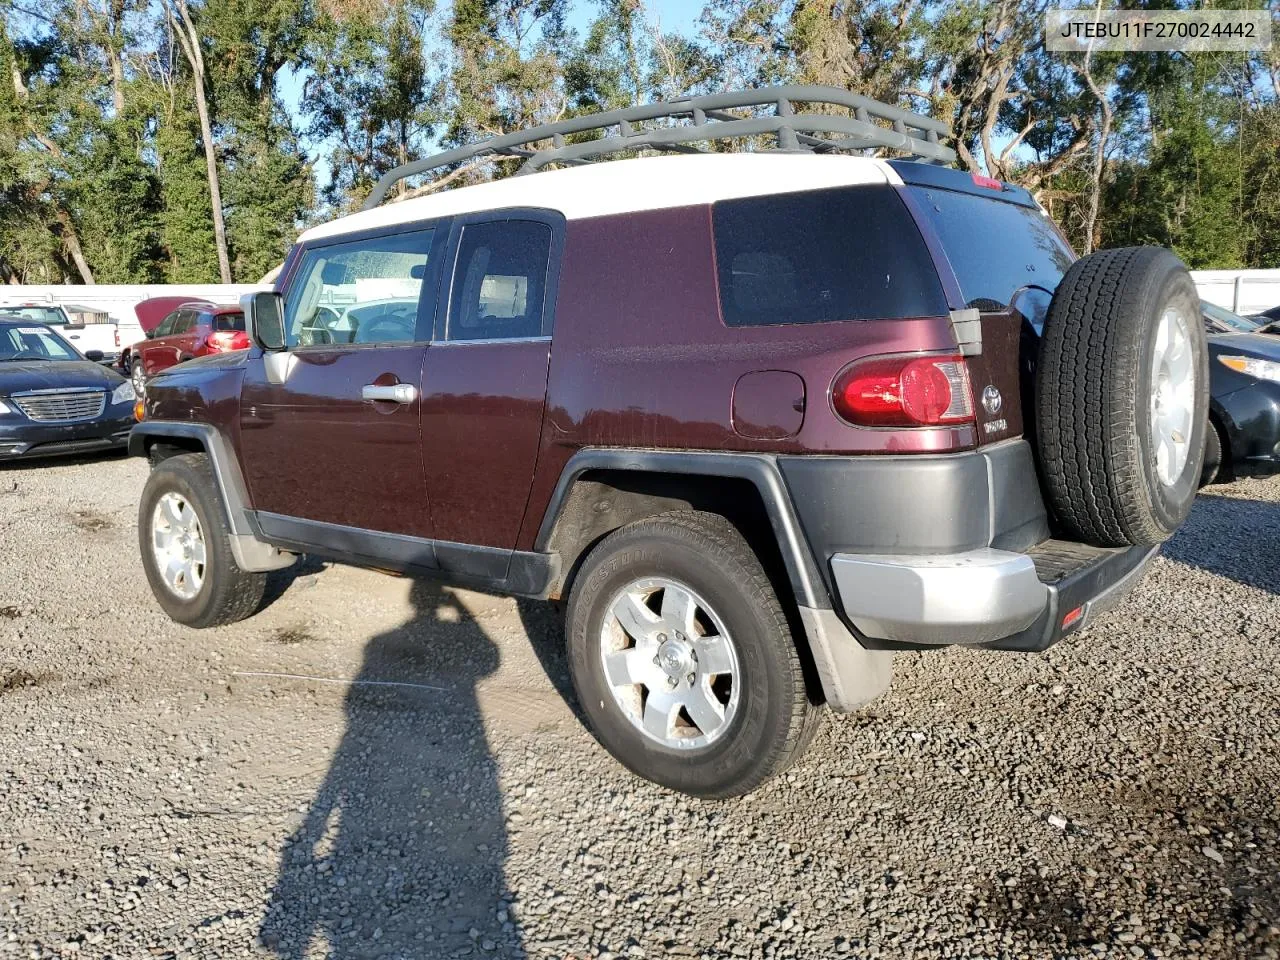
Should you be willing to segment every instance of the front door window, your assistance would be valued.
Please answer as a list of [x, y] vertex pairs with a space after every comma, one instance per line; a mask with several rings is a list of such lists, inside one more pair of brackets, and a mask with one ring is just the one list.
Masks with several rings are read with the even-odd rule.
[[431, 248], [433, 231], [426, 230], [326, 246], [308, 251], [286, 299], [285, 321], [288, 346], [304, 346], [395, 343], [429, 339], [418, 332], [418, 309]]

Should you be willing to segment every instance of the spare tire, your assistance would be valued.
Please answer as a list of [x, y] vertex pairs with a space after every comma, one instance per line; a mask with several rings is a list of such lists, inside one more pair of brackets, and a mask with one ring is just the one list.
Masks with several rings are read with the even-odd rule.
[[1156, 545], [1171, 536], [1187, 516], [1199, 484], [1204, 454], [1208, 404], [1208, 366], [1206, 342], [1198, 295], [1186, 267], [1172, 252], [1157, 247], [1131, 247], [1100, 251], [1075, 261], [1059, 284], [1045, 320], [1036, 376], [1035, 406], [1038, 452], [1049, 507], [1064, 535], [1098, 546]]

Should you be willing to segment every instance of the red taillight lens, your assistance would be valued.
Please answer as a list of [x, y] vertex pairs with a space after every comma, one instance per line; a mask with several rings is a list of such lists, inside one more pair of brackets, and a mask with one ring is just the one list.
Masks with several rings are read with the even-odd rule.
[[971, 175], [972, 182], [977, 186], [1000, 191], [1003, 191], [1003, 184], [1000, 180], [980, 174], [975, 173]]
[[211, 350], [215, 352], [226, 352], [244, 349], [248, 349], [250, 342], [247, 333], [243, 331], [219, 331], [208, 334], [208, 343]]
[[117, 348], [121, 347], [121, 342], [120, 335], [118, 327], [116, 327], [113, 332], [114, 334], [114, 343]]
[[852, 424], [866, 426], [935, 426], [974, 421], [974, 411], [966, 364], [963, 357], [885, 356], [855, 362], [838, 375], [832, 387], [832, 403], [838, 415]]

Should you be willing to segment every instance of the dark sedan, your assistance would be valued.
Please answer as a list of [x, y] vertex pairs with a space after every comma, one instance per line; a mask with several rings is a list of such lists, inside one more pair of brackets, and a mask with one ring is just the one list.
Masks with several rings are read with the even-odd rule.
[[125, 446], [134, 421], [133, 410], [135, 397], [131, 383], [115, 371], [85, 357], [49, 327], [28, 320], [0, 315], [0, 460], [89, 452]]
[[1207, 436], [1203, 483], [1243, 476], [1280, 473], [1280, 336], [1258, 332], [1260, 324], [1211, 304], [1203, 303], [1210, 355], [1210, 430]]

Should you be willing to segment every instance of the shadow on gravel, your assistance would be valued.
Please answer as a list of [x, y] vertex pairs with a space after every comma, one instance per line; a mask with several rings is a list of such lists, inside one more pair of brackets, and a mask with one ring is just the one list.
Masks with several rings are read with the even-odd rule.
[[303, 555], [292, 566], [268, 573], [263, 598], [257, 612], [264, 610], [280, 599], [286, 591], [296, 583], [305, 586], [315, 586], [314, 577], [329, 566], [328, 562], [320, 558], [309, 555]]
[[563, 608], [548, 602], [519, 599], [517, 603], [518, 615], [532, 649], [551, 684], [583, 726], [587, 727], [585, 716], [580, 709], [568, 670]]
[[[328, 771], [299, 827], [284, 842], [276, 882], [258, 940], [279, 958], [303, 958], [315, 946], [331, 958], [397, 958], [523, 955], [518, 928], [506, 917], [507, 889], [504, 876], [507, 842], [496, 764], [490, 754], [475, 693], [476, 682], [498, 668], [498, 649], [453, 594], [427, 582], [414, 582], [410, 591], [414, 612], [409, 622], [368, 642], [359, 679], [346, 694], [346, 728]], [[411, 684], [435, 684], [447, 689], [424, 689]]]
[[1162, 549], [1162, 555], [1171, 560], [1227, 577], [1243, 584], [1280, 594], [1280, 503], [1202, 493], [1197, 498], [1188, 520], [1175, 536]]
[[0, 460], [0, 473], [42, 467], [91, 465], [96, 463], [123, 461], [130, 458], [126, 449], [120, 448], [77, 454], [24, 458], [13, 460]]

